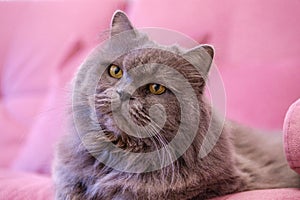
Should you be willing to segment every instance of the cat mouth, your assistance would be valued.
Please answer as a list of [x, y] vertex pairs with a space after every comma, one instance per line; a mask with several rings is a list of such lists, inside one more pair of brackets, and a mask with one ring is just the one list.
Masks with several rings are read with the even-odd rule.
[[136, 102], [130, 104], [129, 100], [134, 100], [134, 98], [123, 101], [118, 98], [115, 98], [111, 100], [111, 112], [114, 118], [120, 118], [124, 119], [125, 123], [129, 124], [133, 123], [139, 126], [145, 126], [151, 122], [151, 120], [149, 116], [147, 111], [140, 103]]

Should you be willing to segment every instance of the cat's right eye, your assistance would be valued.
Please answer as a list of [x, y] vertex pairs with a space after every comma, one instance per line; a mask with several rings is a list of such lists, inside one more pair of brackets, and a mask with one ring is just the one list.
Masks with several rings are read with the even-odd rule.
[[150, 84], [149, 87], [149, 89], [152, 94], [159, 95], [165, 92], [166, 90], [167, 89], [163, 86], [162, 85], [153, 83], [154, 84]]
[[119, 79], [123, 76], [123, 72], [122, 70], [119, 66], [112, 64], [109, 66], [108, 72], [111, 77]]

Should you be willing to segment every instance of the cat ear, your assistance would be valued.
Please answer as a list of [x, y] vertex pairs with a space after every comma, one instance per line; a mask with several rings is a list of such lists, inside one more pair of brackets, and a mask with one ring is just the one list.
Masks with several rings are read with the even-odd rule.
[[207, 77], [209, 71], [212, 64], [212, 61], [214, 57], [214, 49], [212, 46], [208, 45], [200, 45], [187, 51], [183, 56], [187, 61], [188, 61], [194, 66], [198, 68], [204, 77]]
[[111, 34], [110, 32], [111, 37], [124, 31], [129, 31], [134, 29], [126, 14], [122, 11], [121, 10], [117, 10], [113, 15], [111, 22]]

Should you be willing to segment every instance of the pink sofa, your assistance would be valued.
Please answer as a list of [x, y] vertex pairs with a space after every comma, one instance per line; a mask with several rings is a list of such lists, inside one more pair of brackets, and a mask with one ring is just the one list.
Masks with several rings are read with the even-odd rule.
[[[65, 96], [68, 90], [67, 85], [77, 67], [101, 37], [101, 32], [108, 29], [111, 16], [116, 9], [125, 10], [137, 27], [153, 26], [164, 27], [182, 32], [202, 43], [212, 43], [216, 50], [216, 61], [223, 79], [227, 96], [227, 117], [255, 127], [272, 130], [282, 129], [285, 114], [291, 104], [300, 97], [300, 62], [299, 51], [300, 28], [298, 21], [300, 17], [300, 4], [296, 1], [266, 0], [268, 1], [250, 0], [241, 1], [230, 0], [225, 3], [215, 0], [167, 0], [163, 1], [157, 0], [129, 1], [124, 0], [104, 1], [91, 0], [86, 2], [81, 1], [11, 2], [0, 2], [0, 9], [0, 132], [0, 199], [53, 199], [53, 191], [50, 175], [54, 144], [63, 133], [62, 123], [63, 119], [62, 112], [66, 107]], [[300, 199], [300, 191], [296, 189], [277, 189], [271, 190], [251, 191], [219, 198], [219, 199]]]

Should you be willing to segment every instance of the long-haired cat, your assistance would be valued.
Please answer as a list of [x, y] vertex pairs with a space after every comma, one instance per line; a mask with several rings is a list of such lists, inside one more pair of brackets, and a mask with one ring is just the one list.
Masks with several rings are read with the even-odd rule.
[[[210, 106], [205, 99], [204, 91], [206, 77], [209, 71], [214, 54], [212, 46], [204, 45], [188, 50], [175, 46], [161, 46], [152, 41], [145, 35], [134, 29], [124, 12], [116, 11], [112, 19], [110, 35], [111, 39], [106, 45], [94, 50], [81, 66], [73, 82], [73, 107], [71, 111], [72, 117], [68, 126], [68, 133], [58, 145], [53, 173], [56, 189], [56, 199], [68, 200], [79, 199], [119, 200], [144, 199], [154, 200], [170, 199], [174, 200], [195, 199], [205, 199], [241, 191], [270, 188], [300, 187], [300, 176], [288, 168], [283, 152], [281, 137], [276, 135], [267, 135], [241, 126], [232, 122], [227, 121], [222, 128], [220, 133], [213, 128], [222, 122], [212, 120], [212, 114]], [[207, 156], [199, 157], [202, 142], [211, 126], [212, 128], [210, 133], [218, 139], [212, 149], [208, 152]], [[146, 157], [152, 152], [157, 152], [169, 145], [176, 137], [176, 133], [181, 131], [182, 135], [179, 142], [167, 150], [156, 153], [157, 157]], [[128, 85], [138, 83], [147, 83], [138, 85], [131, 93], [124, 90]], [[188, 90], [195, 91], [195, 95], [184, 95]], [[137, 137], [143, 133], [147, 133], [148, 137]], [[185, 123], [186, 129], [181, 129], [181, 123]], [[127, 114], [121, 107], [126, 104]], [[126, 32], [126, 37], [118, 37]], [[183, 79], [187, 80], [188, 84], [184, 85]], [[183, 149], [189, 139], [190, 143]], [[160, 115], [165, 112], [165, 118]], [[153, 106], [158, 104], [164, 107]], [[137, 126], [128, 126], [133, 123]], [[143, 67], [138, 70], [139, 65]]]

